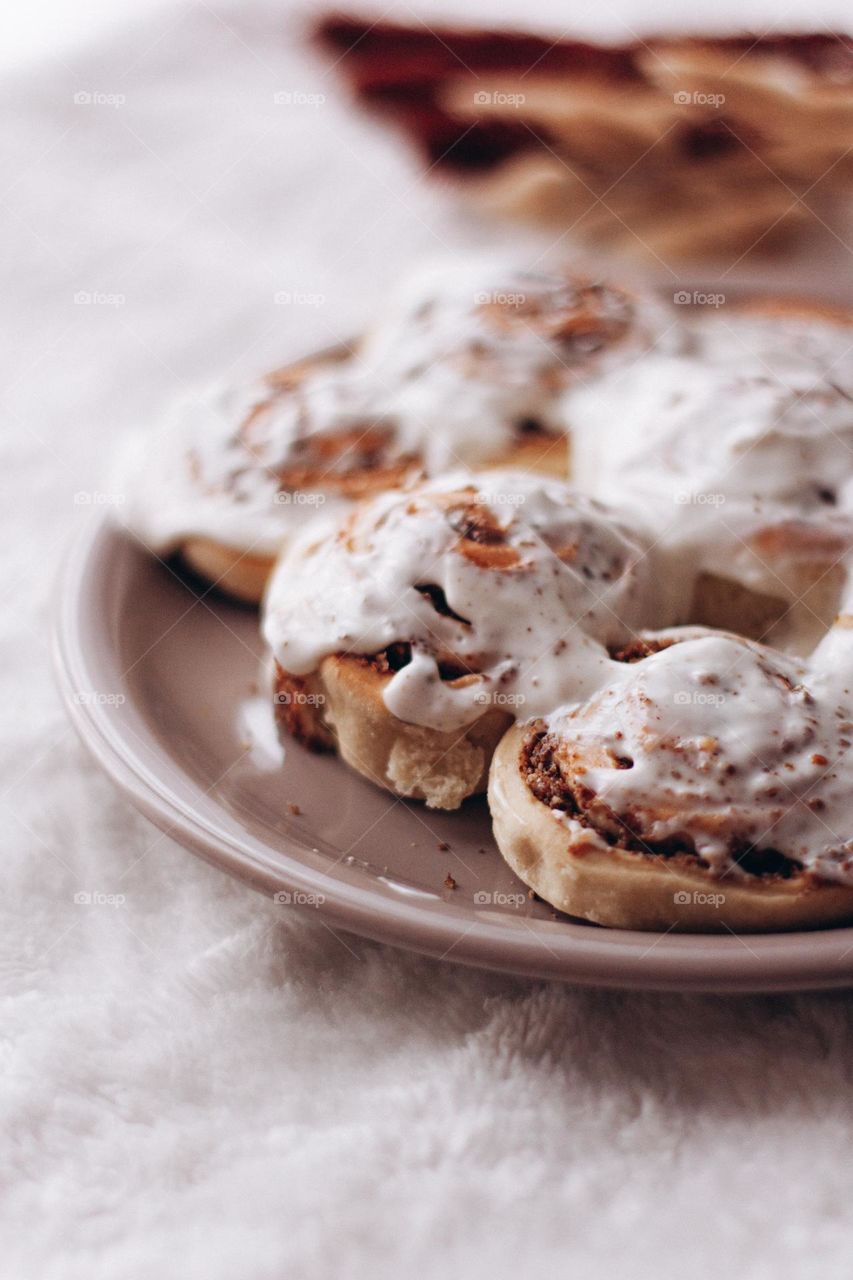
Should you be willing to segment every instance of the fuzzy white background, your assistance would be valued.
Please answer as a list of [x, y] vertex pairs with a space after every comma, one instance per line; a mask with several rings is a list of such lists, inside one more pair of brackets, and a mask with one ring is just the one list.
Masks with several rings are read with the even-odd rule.
[[[64, 720], [49, 674], [49, 620], [58, 557], [91, 510], [74, 503], [75, 492], [99, 490], [114, 445], [192, 381], [253, 368], [358, 328], [381, 289], [412, 256], [493, 236], [421, 182], [416, 161], [391, 134], [348, 111], [335, 77], [302, 46], [303, 9], [164, 3], [120, 22], [116, 6], [93, 44], [52, 39], [51, 5], [34, 7], [45, 25], [42, 41], [31, 19], [22, 41], [32, 65], [7, 71], [0, 86], [3, 536], [0, 689], [4, 850], [0, 918], [2, 1176], [0, 1274], [9, 1280], [262, 1280], [366, 1277], [656, 1277], [848, 1277], [853, 1231], [853, 1000], [846, 994], [740, 1000], [588, 992], [464, 971], [354, 939], [344, 948], [320, 923], [283, 911], [200, 863], [141, 820], [91, 763]], [[580, 26], [672, 25], [680, 8], [591, 5], [570, 15]], [[731, 6], [741, 21], [796, 25], [797, 12]], [[326, 96], [321, 106], [275, 106], [274, 93], [293, 89]], [[276, 307], [277, 291], [322, 293], [322, 307]], [[125, 894], [123, 907], [75, 905], [78, 891]], [[536, 21], [558, 31], [570, 18], [564, 4], [539, 7]], [[123, 306], [75, 305], [77, 291], [124, 296]], [[525, 6], [476, 3], [465, 16], [523, 13]], [[73, 103], [79, 92], [123, 97], [119, 105]]]

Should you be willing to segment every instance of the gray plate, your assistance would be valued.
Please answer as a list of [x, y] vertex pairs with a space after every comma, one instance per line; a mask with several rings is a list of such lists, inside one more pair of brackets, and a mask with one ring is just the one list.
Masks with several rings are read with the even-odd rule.
[[[200, 595], [148, 555], [107, 519], [95, 518], [64, 565], [55, 640], [60, 687], [71, 718], [95, 758], [145, 815], [192, 851], [268, 895], [282, 894], [282, 909], [317, 911], [329, 925], [452, 961], [534, 976], [621, 987], [739, 992], [853, 986], [853, 928], [772, 935], [675, 936], [609, 930], [555, 916], [548, 906], [531, 900], [494, 848], [484, 801], [470, 802], [458, 815], [438, 815], [392, 797], [357, 777], [334, 757], [312, 755], [294, 743], [279, 744], [263, 677], [256, 614], [211, 594]], [[449, 872], [458, 887], [444, 886]]]

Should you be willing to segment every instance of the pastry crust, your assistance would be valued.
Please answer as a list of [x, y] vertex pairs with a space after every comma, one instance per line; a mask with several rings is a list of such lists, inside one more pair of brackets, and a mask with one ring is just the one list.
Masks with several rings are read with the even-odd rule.
[[559, 911], [606, 926], [645, 931], [775, 931], [836, 925], [853, 920], [853, 888], [819, 882], [801, 873], [784, 878], [758, 875], [749, 880], [711, 877], [689, 854], [669, 856], [636, 852], [607, 844], [600, 836], [573, 819], [556, 817], [553, 810], [533, 795], [523, 777], [522, 752], [530, 726], [518, 725], [508, 730], [493, 756], [488, 792], [495, 838], [502, 855], [519, 877]]
[[[219, 590], [245, 603], [259, 605], [276, 561], [276, 556], [244, 552], [207, 538], [191, 538], [183, 542], [179, 549], [180, 558], [192, 571]], [[496, 457], [490, 465], [499, 469], [520, 469], [561, 479], [566, 478], [569, 468], [569, 437], [535, 431]], [[385, 485], [379, 477], [364, 475], [357, 496], [368, 496], [387, 487], [395, 488], [406, 479], [409, 472], [403, 469]]]
[[337, 745], [343, 758], [366, 776], [403, 796], [425, 799], [429, 806], [454, 809], [468, 796], [484, 790], [492, 752], [502, 734], [523, 707], [525, 718], [550, 711], [554, 703], [601, 675], [609, 641], [622, 644], [659, 612], [647, 535], [612, 519], [606, 508], [575, 495], [567, 486], [520, 473], [495, 470], [477, 476], [466, 472], [390, 494], [350, 514], [338, 527], [325, 528], [313, 542], [310, 534], [277, 568], [265, 604], [264, 635], [278, 664], [276, 694], [284, 727], [311, 746]]
[[218, 543], [210, 539], [192, 538], [183, 543], [179, 553], [186, 566], [217, 589], [242, 602], [257, 605], [262, 598], [264, 589], [275, 562], [275, 558], [241, 551]]
[[845, 327], [853, 326], [853, 310], [847, 307], [830, 303], [823, 300], [792, 296], [780, 295], [778, 296], [758, 296], [740, 301], [737, 305], [739, 311], [776, 318], [789, 318], [830, 323]]
[[295, 677], [276, 667], [276, 713], [289, 732], [313, 749], [336, 747], [343, 759], [355, 770], [374, 783], [403, 797], [423, 800], [429, 808], [456, 810], [467, 797], [485, 791], [492, 754], [513, 718], [506, 712], [492, 707], [463, 730], [446, 732], [405, 723], [388, 712], [382, 693], [392, 674], [381, 660], [336, 654], [323, 660], [318, 671], [307, 677]]
[[811, 651], [832, 624], [837, 613], [844, 577], [837, 552], [832, 558], [820, 559], [799, 566], [795, 575], [789, 574], [792, 600], [757, 591], [721, 574], [701, 573], [696, 578], [689, 614], [690, 623], [724, 631], [732, 631], [747, 638], [761, 641], [789, 652], [804, 655]]
[[[697, 576], [689, 616], [690, 623], [726, 630], [801, 654], [809, 652], [832, 623], [837, 610], [844, 574], [840, 563], [842, 547], [828, 544], [822, 551], [815, 540], [811, 555], [787, 574], [788, 597], [757, 591], [722, 573], [703, 572]], [[846, 328], [853, 327], [853, 310], [814, 299], [776, 296], [747, 298], [736, 303], [737, 312], [772, 318], [828, 323]], [[771, 526], [756, 538], [756, 551], [772, 563], [785, 554], [788, 540], [804, 536], [800, 531]]]
[[719, 35], [675, 34], [619, 44], [590, 43], [577, 38], [545, 39], [533, 33], [446, 25], [430, 29], [381, 20], [374, 22], [336, 14], [321, 20], [316, 30], [365, 109], [380, 113], [404, 130], [432, 168], [457, 180], [460, 192], [494, 213], [513, 213], [561, 228], [571, 225], [577, 237], [670, 260], [674, 253], [695, 261], [711, 252], [765, 250], [797, 228], [831, 215], [833, 200], [849, 186], [850, 40], [827, 32]]

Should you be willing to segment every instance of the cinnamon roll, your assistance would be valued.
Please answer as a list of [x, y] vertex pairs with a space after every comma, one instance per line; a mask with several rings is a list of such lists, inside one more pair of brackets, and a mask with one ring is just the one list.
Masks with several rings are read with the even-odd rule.
[[572, 398], [573, 456], [576, 483], [606, 502], [621, 502], [652, 524], [659, 539], [696, 581], [692, 620], [739, 631], [807, 653], [834, 617], [844, 576], [839, 566], [853, 533], [853, 317], [848, 313], [816, 305], [772, 301], [738, 309], [725, 308], [694, 322], [689, 346], [675, 354], [655, 352], [578, 390]]
[[565, 484], [524, 473], [497, 472], [451, 476], [376, 497], [321, 534], [310, 531], [283, 556], [272, 579], [265, 603], [263, 631], [276, 663], [276, 707], [283, 726], [311, 747], [335, 746], [351, 767], [397, 794], [425, 800], [430, 807], [453, 809], [484, 787], [493, 749], [514, 718], [542, 715], [567, 698], [582, 698], [600, 685], [610, 664], [605, 644], [623, 642], [648, 621], [677, 611], [678, 578], [664, 573], [643, 532], [600, 505], [572, 492]]
[[390, 298], [379, 323], [352, 352], [303, 362], [242, 386], [224, 388], [185, 400], [154, 441], [146, 441], [133, 461], [126, 514], [131, 529], [160, 557], [177, 553], [203, 577], [236, 597], [258, 602], [278, 550], [317, 513], [340, 514], [357, 499], [397, 486], [417, 475], [434, 475], [456, 466], [521, 466], [560, 476], [568, 474], [565, 391], [658, 343], [674, 345], [679, 326], [661, 303], [569, 270], [538, 274], [479, 259], [420, 272]]
[[509, 731], [494, 755], [488, 794], [496, 838], [504, 857], [524, 881], [559, 910], [606, 925], [644, 930], [769, 930], [826, 925], [853, 918], [853, 802], [848, 763], [853, 736], [853, 698], [850, 685], [852, 631], [843, 619], [807, 663], [731, 634], [695, 628], [653, 634], [615, 652], [609, 679], [590, 697]]

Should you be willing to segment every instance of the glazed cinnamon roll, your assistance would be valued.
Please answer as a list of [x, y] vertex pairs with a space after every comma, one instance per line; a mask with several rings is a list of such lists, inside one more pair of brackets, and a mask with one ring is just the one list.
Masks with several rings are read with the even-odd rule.
[[641, 626], [676, 609], [672, 576], [663, 573], [642, 531], [559, 482], [512, 471], [456, 475], [376, 497], [320, 536], [310, 532], [283, 557], [270, 584], [262, 628], [276, 663], [275, 695], [279, 717], [285, 728], [313, 747], [336, 746], [349, 765], [380, 785], [438, 808], [453, 809], [484, 787], [493, 748], [515, 717], [542, 715], [568, 697], [583, 697], [600, 684], [610, 664], [605, 644], [623, 642]]
[[616, 651], [610, 678], [591, 697], [509, 731], [495, 753], [488, 792], [497, 843], [507, 861], [527, 884], [561, 911], [606, 925], [647, 930], [768, 930], [825, 925], [853, 918], [853, 801], [849, 769], [853, 730], [850, 630], [842, 622], [807, 663], [731, 634], [696, 628], [654, 634]]
[[738, 309], [724, 306], [694, 322], [689, 348], [677, 354], [654, 353], [578, 390], [572, 399], [574, 468], [577, 484], [607, 502], [622, 502], [653, 524], [658, 538], [696, 581], [692, 620], [736, 630], [806, 653], [835, 616], [843, 578], [839, 563], [851, 541], [853, 502], [853, 316], [821, 305], [770, 300]]
[[127, 519], [132, 530], [161, 557], [177, 552], [200, 575], [236, 597], [258, 601], [278, 550], [317, 513], [340, 514], [356, 499], [398, 486], [418, 474], [434, 475], [456, 466], [515, 465], [561, 476], [568, 474], [565, 391], [658, 343], [675, 344], [678, 324], [661, 303], [569, 270], [537, 274], [478, 259], [421, 272], [388, 301], [379, 323], [352, 352], [303, 362], [243, 386], [225, 388], [184, 402], [154, 441], [146, 441], [132, 468]]

